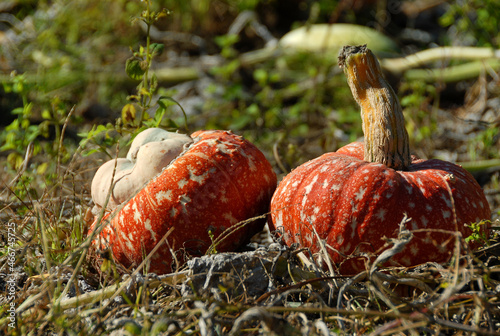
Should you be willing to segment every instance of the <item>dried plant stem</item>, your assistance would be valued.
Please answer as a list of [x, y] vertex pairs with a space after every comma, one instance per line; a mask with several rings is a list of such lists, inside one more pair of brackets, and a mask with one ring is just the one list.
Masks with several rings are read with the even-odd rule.
[[[63, 142], [67, 126], [69, 122], [71, 117], [75, 111], [76, 105], [74, 105], [69, 112], [64, 121], [59, 140], [57, 152], [56, 176], [60, 176], [60, 172], [61, 162], [62, 157], [61, 152], [63, 148]], [[61, 181], [61, 187], [62, 185], [64, 181]]]
[[[64, 299], [57, 303], [58, 305], [58, 309], [63, 310], [75, 308], [80, 308], [89, 304], [92, 304], [107, 299], [116, 297], [116, 293], [121, 293], [123, 289], [129, 284], [131, 278], [130, 278], [122, 282], [108, 286], [99, 290], [86, 293], [75, 297]], [[152, 280], [148, 284], [149, 288], [156, 288], [163, 284], [167, 284], [173, 286], [179, 282], [187, 278], [189, 271], [183, 271], [179, 272], [168, 274]], [[46, 292], [42, 290], [37, 294], [28, 298], [23, 304], [24, 307], [28, 306], [40, 299]], [[96, 309], [86, 309], [79, 315], [89, 315], [101, 310], [102, 306]], [[22, 313], [22, 316], [29, 316], [34, 314], [37, 308], [33, 308], [27, 310]], [[53, 315], [50, 312], [45, 317], [46, 321]], [[23, 310], [20, 305], [19, 310]], [[50, 275], [44, 278], [50, 278]], [[48, 307], [55, 307], [52, 305]]]
[[278, 142], [275, 142], [273, 145], [273, 155], [279, 168], [280, 168], [283, 173], [288, 174], [289, 172], [289, 171], [284, 165], [281, 159], [278, 148]]
[[435, 318], [426, 314], [416, 312], [411, 314], [390, 312], [367, 310], [362, 311], [348, 310], [326, 307], [291, 307], [275, 306], [265, 308], [268, 312], [275, 313], [284, 313], [282, 312], [294, 313], [301, 312], [307, 314], [317, 314], [321, 313], [326, 314], [339, 314], [343, 316], [350, 316], [396, 318], [404, 319], [408, 321], [419, 321], [426, 320], [430, 323], [435, 323], [442, 326], [468, 332], [473, 332], [479, 335], [498, 335], [497, 331], [490, 331], [485, 329], [473, 327], [439, 318]]
[[339, 56], [339, 64], [345, 73], [354, 98], [361, 108], [362, 124], [364, 136], [364, 160], [368, 162], [377, 162], [398, 170], [405, 170], [411, 163], [408, 134], [406, 130], [401, 106], [395, 92], [385, 79], [377, 59], [371, 51], [364, 46], [345, 46]]
[[[126, 281], [116, 284], [108, 286], [99, 290], [94, 291], [70, 298], [61, 301], [59, 307], [63, 310], [73, 308], [81, 307], [87, 304], [95, 303], [95, 302], [110, 298], [124, 285], [126, 286], [129, 282], [127, 279]], [[183, 271], [166, 275], [161, 277], [157, 280], [150, 280], [148, 283], [149, 288], [156, 288], [162, 284], [174, 285], [188, 276], [188, 271]]]
[[241, 221], [231, 226], [223, 231], [218, 237], [214, 239], [212, 243], [207, 250], [206, 254], [210, 254], [215, 253], [216, 250], [218, 245], [220, 244], [231, 235], [244, 227], [248, 224], [256, 220], [261, 219], [268, 218], [266, 217], [270, 214], [269, 213], [265, 213], [265, 214], [247, 219], [248, 220]]
[[130, 282], [137, 273], [139, 273], [150, 259], [156, 252], [165, 241], [172, 232], [173, 232], [174, 228], [170, 228], [158, 243], [151, 251], [141, 263], [134, 271], [128, 279], [122, 283], [116, 292], [111, 296], [109, 301], [108, 302], [103, 308], [107, 307], [111, 301], [121, 293]]
[[[122, 293], [125, 288], [139, 271], [140, 271], [172, 232], [174, 228], [171, 228], [162, 238], [158, 244], [155, 247], [135, 270], [128, 279], [120, 283], [95, 291], [71, 298], [62, 300], [65, 295], [66, 295], [64, 291], [58, 298], [54, 304], [50, 305], [50, 310], [45, 317], [45, 321], [49, 319], [54, 315], [54, 308], [63, 309], [61, 310], [72, 308], [80, 307], [86, 304], [109, 298], [108, 303], [98, 309], [100, 310], [106, 308], [113, 299]], [[188, 272], [178, 272], [160, 278], [160, 280], [154, 280], [149, 283], [149, 286], [156, 287], [163, 283], [173, 284], [187, 276]], [[26, 301], [34, 302], [34, 297], [30, 297], [16, 310], [21, 312], [21, 307], [27, 307]], [[33, 314], [36, 308], [32, 308], [23, 312], [23, 316], [28, 316]], [[64, 290], [66, 290], [72, 282], [71, 278]], [[77, 273], [75, 269], [72, 276]]]
[[[54, 304], [54, 306], [58, 306], [63, 298], [65, 297], [68, 292], [71, 285], [75, 280], [80, 270], [87, 255], [89, 247], [94, 238], [104, 227], [105, 223], [101, 223], [98, 229], [93, 230], [81, 247], [83, 247], [82, 253], [72, 274], [70, 279], [60, 295]], [[117, 161], [116, 159], [111, 180], [111, 183], [105, 203], [99, 215], [98, 220], [100, 222], [104, 216], [106, 207], [108, 203], [111, 196], [114, 185], [114, 177], [116, 170]], [[63, 263], [64, 265], [68, 264], [74, 257], [77, 253], [72, 253]], [[116, 153], [116, 158], [118, 155], [119, 147], [117, 144]], [[47, 315], [52, 315], [50, 314], [54, 312], [52, 308]]]
[[486, 69], [492, 69], [496, 72], [500, 67], [500, 60], [496, 59], [491, 59], [487, 60], [470, 62], [454, 66], [435, 69], [411, 69], [405, 72], [404, 76], [408, 81], [419, 80], [427, 82], [454, 82], [468, 79], [476, 77], [482, 73]]
[[466, 162], [458, 162], [457, 165], [458, 165], [472, 173], [478, 172], [487, 171], [490, 169], [500, 169], [500, 159], [491, 159], [487, 160], [482, 160]]
[[412, 68], [420, 66], [433, 61], [448, 59], [486, 60], [487, 59], [500, 59], [500, 50], [497, 50], [490, 48], [464, 47], [458, 46], [453, 47], [442, 47], [427, 49], [405, 57], [397, 58], [387, 58], [380, 62], [383, 68], [392, 72], [402, 72]]
[[36, 218], [37, 225], [40, 231], [40, 235], [42, 243], [42, 249], [45, 260], [47, 270], [50, 272], [51, 270], [51, 265], [52, 267], [50, 252], [49, 254], [48, 240], [46, 236], [46, 230], [44, 221], [42, 217], [42, 210], [39, 203], [37, 202], [33, 202], [34, 206], [34, 210]]

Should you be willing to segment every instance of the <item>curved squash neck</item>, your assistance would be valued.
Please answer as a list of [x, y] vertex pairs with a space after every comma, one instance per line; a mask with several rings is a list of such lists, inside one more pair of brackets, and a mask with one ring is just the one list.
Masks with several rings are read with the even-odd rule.
[[362, 124], [365, 142], [364, 160], [370, 162], [377, 162], [398, 170], [406, 170], [411, 162], [408, 134], [405, 127], [401, 105], [394, 91], [384, 77], [378, 61], [372, 52], [364, 46], [345, 46], [339, 56], [339, 65], [344, 71], [354, 98], [361, 107]]

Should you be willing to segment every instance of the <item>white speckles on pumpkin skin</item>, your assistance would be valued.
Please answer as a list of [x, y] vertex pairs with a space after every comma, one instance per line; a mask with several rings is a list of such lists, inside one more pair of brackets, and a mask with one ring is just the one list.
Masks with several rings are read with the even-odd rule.
[[357, 212], [358, 210], [358, 203], [351, 202], [351, 214], [353, 214]]
[[409, 257], [408, 256], [404, 256], [406, 257], [401, 258], [401, 263], [406, 266], [407, 266], [411, 265], [411, 261]]
[[129, 253], [133, 253], [135, 251], [135, 247], [130, 238], [134, 239], [133, 238], [130, 233], [128, 237], [124, 232], [121, 232], [121, 238], [122, 236], [121, 242], [125, 244], [125, 248], [127, 249]]
[[425, 208], [427, 212], [432, 212], [433, 210], [432, 206], [431, 206], [428, 204], [426, 204]]
[[438, 259], [438, 255], [436, 253], [432, 253], [432, 255], [431, 253], [428, 259], [429, 261], [433, 261]]
[[411, 195], [413, 192], [413, 187], [410, 183], [408, 179], [408, 177], [403, 174], [399, 175], [404, 178], [408, 183], [409, 184], [405, 183], [404, 182], [404, 187], [406, 191], [409, 194], [407, 195]]
[[157, 203], [160, 203], [165, 200], [170, 201], [172, 200], [172, 190], [167, 190], [165, 191], [161, 190], [155, 194]]
[[367, 188], [368, 187], [362, 187], [360, 188], [359, 188], [357, 192], [355, 194], [355, 200], [359, 201], [363, 200], [365, 192], [366, 192]]
[[181, 195], [179, 199], [179, 203], [181, 204], [182, 208], [182, 212], [186, 214], [188, 213], [187, 204], [191, 202], [191, 198], [189, 196], [185, 195]]
[[353, 166], [357, 165], [357, 162], [352, 161], [348, 163], [345, 167], [345, 169], [347, 169]]
[[267, 184], [268, 183], [272, 180], [271, 179], [270, 176], [266, 174], [263, 175], [263, 176]]
[[223, 216], [223, 218], [230, 222], [232, 224], [234, 224], [238, 222], [236, 218], [230, 213], [225, 213], [221, 216]]
[[220, 196], [220, 198], [218, 199], [220, 199], [222, 203], [228, 203], [229, 200], [228, 199], [226, 195], [225, 190], [222, 190]]
[[229, 150], [229, 146], [224, 142], [218, 141], [220, 140], [215, 140], [216, 142], [216, 146], [215, 144], [216, 151], [218, 151], [226, 154], [230, 154], [232, 152]]
[[447, 245], [448, 244], [440, 244], [437, 246], [440, 253], [446, 253], [449, 249]]
[[155, 253], [151, 258], [151, 260], [157, 262], [161, 262], [163, 259], [164, 257], [160, 254], [162, 253]]
[[481, 189], [477, 190], [475, 190], [476, 199], [484, 197], [484, 194], [481, 194], [482, 190], [481, 192]]
[[129, 240], [126, 234], [122, 231], [123, 232], [120, 232], [121, 239], [124, 241], [129, 241]]
[[[251, 172], [255, 172], [258, 170], [254, 160], [253, 156], [249, 156], [246, 152], [242, 151], [240, 151], [240, 154], [247, 159], [248, 166]], [[233, 149], [231, 152], [231, 153], [237, 150]]]
[[170, 217], [174, 218], [177, 214], [178, 212], [178, 210], [177, 209], [173, 207], [172, 209], [171, 207], [170, 213]]
[[156, 234], [152, 227], [150, 219], [147, 219], [144, 224], [145, 229], [151, 234], [151, 237], [156, 244]]
[[262, 189], [261, 189], [258, 196], [257, 195], [257, 200], [259, 200], [259, 201], [265, 198], [263, 197], [266, 197], [266, 192]]
[[450, 209], [452, 207], [452, 203], [450, 199], [445, 196], [446, 195], [441, 194], [440, 196], [441, 200], [442, 198], [443, 200]]
[[133, 212], [134, 210], [133, 215], [134, 221], [137, 223], [142, 222], [142, 218], [141, 214], [138, 209], [137, 207], [137, 203], [134, 202], [132, 206]]
[[381, 209], [380, 207], [375, 215], [380, 221], [384, 221], [385, 220], [385, 216], [387, 212], [387, 210], [382, 208]]
[[184, 179], [182, 179], [178, 181], [178, 185], [179, 189], [183, 189], [188, 183], [188, 180]]
[[133, 244], [128, 240], [127, 241], [126, 239], [125, 244], [128, 249], [130, 253], [131, 252], [133, 253], [135, 249], [134, 248]]
[[419, 253], [419, 249], [418, 249], [417, 245], [413, 244], [414, 245], [411, 245], [410, 249], [410, 253], [414, 256], [415, 256]]
[[308, 196], [311, 191], [313, 187], [316, 183], [318, 179], [318, 175], [315, 175], [313, 179], [310, 184], [309, 184], [304, 188], [305, 190], [301, 204], [304, 208], [308, 200]]
[[306, 191], [305, 195], [309, 194], [313, 187], [315, 183], [316, 183], [318, 179], [318, 175], [315, 175], [313, 179], [310, 184], [305, 187], [305, 191]]
[[442, 210], [442, 215], [444, 219], [450, 218], [451, 216], [451, 212], [449, 211]]
[[428, 223], [429, 223], [428, 219], [424, 216], [423, 215], [420, 219], [421, 222], [424, 228], [427, 227]]
[[203, 141], [210, 147], [214, 147], [218, 144], [216, 143], [220, 143], [220, 140], [212, 138], [213, 139], [207, 139]]
[[341, 189], [341, 185], [339, 184], [332, 184], [330, 190], [335, 191], [337, 191]]
[[350, 153], [355, 152], [355, 149], [351, 147], [347, 147], [343, 149], [346, 150]]
[[129, 203], [131, 202], [127, 203], [123, 209], [123, 213], [124, 212], [130, 211], [129, 210], [131, 206], [131, 203]]
[[132, 242], [136, 239], [133, 238], [135, 238], [133, 234], [131, 233], [129, 233], [128, 235], [128, 239], [131, 243]]
[[313, 243], [313, 239], [312, 234], [308, 233], [309, 234], [306, 234], [304, 238], [306, 242], [310, 245]]
[[119, 223], [122, 225], [124, 225], [125, 221], [124, 223], [124, 211], [123, 211], [121, 212], [120, 213], [118, 219]]
[[283, 225], [283, 212], [281, 211], [279, 211], [277, 215], [274, 218], [274, 224], [276, 228], [282, 227]]
[[413, 208], [411, 209], [415, 208], [415, 203], [411, 202], [408, 203], [409, 208]]
[[358, 231], [359, 236], [362, 237], [363, 237], [366, 231], [366, 228], [368, 227], [364, 226], [360, 226], [359, 230]]
[[355, 236], [358, 225], [357, 219], [355, 218], [353, 218], [351, 222], [351, 240]]
[[413, 221], [411, 222], [412, 230], [417, 230], [418, 228], [417, 222], [415, 221]]
[[194, 167], [190, 166], [188, 166], [189, 176], [189, 180], [196, 182], [199, 184], [203, 184], [209, 176], [215, 172], [215, 169], [208, 170], [199, 175], [196, 175], [194, 172], [197, 170]]
[[304, 222], [308, 219], [306, 214], [303, 212], [301, 212], [300, 215], [300, 219], [303, 223]]

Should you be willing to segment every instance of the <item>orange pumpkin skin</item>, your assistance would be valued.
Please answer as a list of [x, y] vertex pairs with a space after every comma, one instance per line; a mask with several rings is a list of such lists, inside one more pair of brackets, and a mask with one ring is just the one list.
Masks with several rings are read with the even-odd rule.
[[[175, 251], [177, 260], [182, 262], [185, 255], [198, 256], [204, 254], [212, 242], [208, 231], [216, 238], [224, 231], [239, 222], [263, 214], [267, 212], [272, 194], [276, 187], [276, 176], [270, 164], [261, 152], [253, 145], [241, 137], [227, 131], [198, 131], [192, 135], [194, 143], [125, 204], [101, 220], [105, 227], [93, 242], [91, 255], [96, 256], [104, 250], [110, 249], [116, 262], [126, 267], [137, 266], [171, 228], [175, 228], [167, 239], [167, 244], [159, 248], [151, 259], [149, 271], [159, 274], [171, 272], [173, 260], [171, 250]], [[252, 221], [238, 229], [220, 244], [216, 246], [217, 251], [229, 251], [237, 249], [263, 228], [266, 219]], [[97, 219], [92, 225], [91, 230], [96, 229]]]
[[403, 251], [392, 258], [389, 264], [407, 266], [433, 261], [446, 262], [453, 252], [455, 244], [454, 234], [446, 233], [460, 231], [465, 238], [471, 232], [464, 224], [490, 218], [491, 213], [486, 199], [479, 185], [467, 171], [454, 164], [438, 160], [421, 160], [413, 158], [407, 171], [398, 171], [379, 163], [370, 163], [363, 160], [364, 146], [361, 141], [340, 148], [337, 152], [325, 154], [298, 167], [283, 179], [280, 183], [271, 201], [272, 228], [282, 231], [286, 244], [297, 243], [311, 249], [313, 253], [319, 252], [318, 236], [325, 241], [330, 257], [343, 274], [354, 274], [367, 268], [362, 257], [348, 258], [344, 257], [365, 252], [379, 254], [385, 243], [384, 237], [397, 237], [400, 224], [406, 214], [412, 220], [405, 225], [411, 231], [419, 230]]

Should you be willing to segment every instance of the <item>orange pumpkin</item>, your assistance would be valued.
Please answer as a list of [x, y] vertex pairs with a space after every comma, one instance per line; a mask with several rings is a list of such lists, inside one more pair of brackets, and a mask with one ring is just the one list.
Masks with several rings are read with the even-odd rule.
[[92, 247], [94, 256], [107, 249], [111, 250], [115, 261], [126, 267], [137, 266], [171, 228], [173, 229], [165, 244], [151, 257], [150, 272], [166, 273], [171, 271], [174, 258], [170, 251], [175, 252], [175, 257], [179, 262], [185, 260], [185, 255], [199, 256], [205, 253], [212, 242], [228, 229], [232, 228], [232, 233], [216, 247], [217, 251], [231, 251], [237, 249], [263, 228], [266, 219], [255, 220], [237, 228], [232, 227], [243, 220], [267, 213], [271, 196], [276, 186], [276, 176], [270, 164], [261, 152], [253, 145], [241, 137], [227, 131], [199, 131], [192, 135], [193, 141], [185, 151], [163, 169], [160, 174], [149, 181], [136, 195], [98, 222], [97, 217], [90, 230], [104, 224], [102, 230], [94, 241]]
[[339, 58], [354, 96], [361, 108], [365, 138], [363, 142], [352, 143], [333, 153], [327, 153], [298, 167], [281, 181], [271, 201], [272, 228], [282, 231], [287, 244], [298, 243], [320, 256], [318, 239], [324, 241], [332, 261], [338, 265], [341, 273], [353, 274], [365, 269], [366, 256], [371, 256], [372, 261], [386, 246], [386, 238], [397, 237], [404, 215], [412, 219], [407, 224], [407, 229], [413, 231], [413, 238], [402, 251], [391, 259], [391, 265], [411, 266], [429, 261], [442, 262], [448, 261], [455, 247], [455, 234], [458, 230], [464, 237], [471, 233], [466, 224], [490, 219], [491, 212], [483, 192], [470, 173], [458, 166], [441, 160], [420, 160], [410, 156], [408, 137], [400, 104], [394, 92], [384, 78], [377, 59], [365, 46], [344, 48]]

